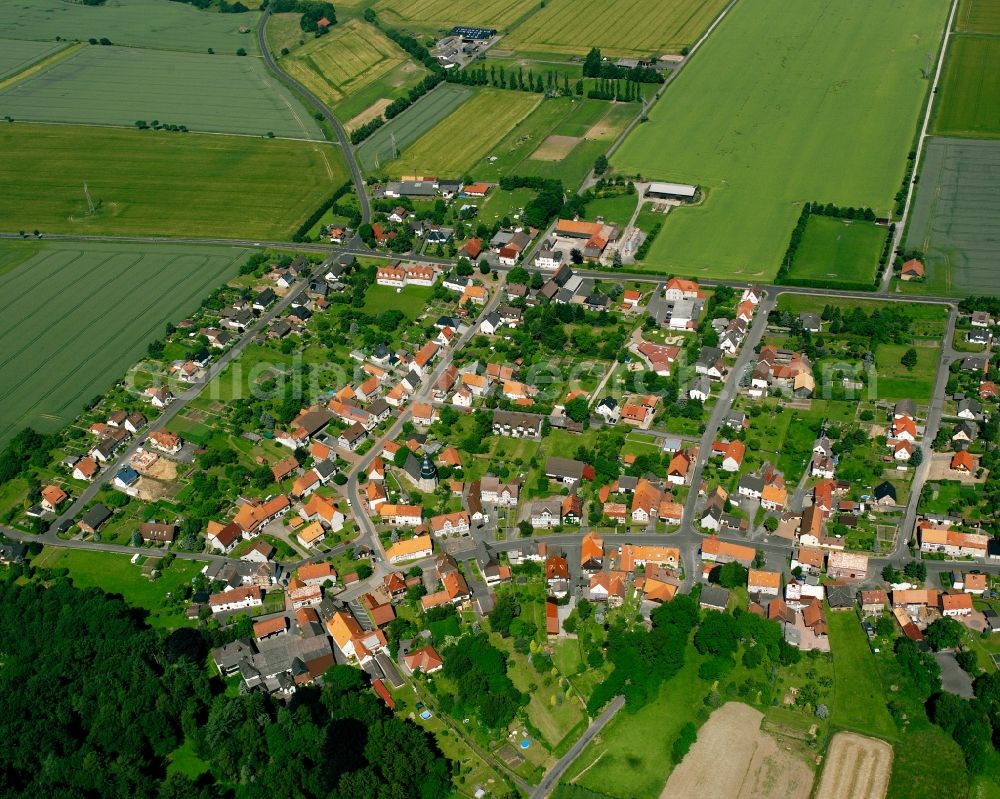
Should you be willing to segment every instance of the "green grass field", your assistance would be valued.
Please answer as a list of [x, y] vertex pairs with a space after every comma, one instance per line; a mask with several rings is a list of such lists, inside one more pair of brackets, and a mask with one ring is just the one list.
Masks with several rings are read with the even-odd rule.
[[935, 379], [940, 357], [940, 346], [920, 346], [914, 347], [918, 355], [918, 362], [911, 371], [899, 362], [910, 345], [899, 345], [879, 344], [875, 352], [875, 365], [878, 377], [877, 392], [880, 399], [893, 400], [910, 398], [918, 402], [928, 401], [933, 393]]
[[282, 83], [272, 76], [260, 58], [173, 52], [116, 47], [90, 46], [12, 86], [0, 94], [0, 109], [17, 120], [131, 126], [137, 120], [176, 124], [200, 131], [265, 135], [270, 132], [281, 137], [319, 139], [323, 136], [315, 120]]
[[120, 594], [128, 604], [150, 611], [149, 624], [159, 627], [176, 627], [184, 623], [183, 613], [176, 608], [162, 607], [167, 594], [176, 591], [189, 583], [205, 565], [202, 561], [176, 559], [157, 580], [151, 581], [141, 573], [141, 566], [130, 563], [130, 556], [104, 552], [46, 547], [33, 562], [34, 566], [58, 569], [66, 568], [76, 587], [84, 589], [92, 587], [99, 588], [110, 594]]
[[17, 73], [29, 67], [64, 46], [62, 43], [6, 39], [0, 41], [0, 78], [4, 78]]
[[658, 698], [634, 713], [623, 709], [584, 750], [564, 775], [562, 782], [577, 784], [605, 795], [627, 799], [657, 799], [672, 768], [671, 746], [680, 729], [689, 721], [698, 723], [696, 715], [712, 685], [699, 679], [697, 672], [701, 660], [693, 646], [689, 645], [683, 670], [662, 685]]
[[391, 161], [394, 153], [391, 139], [395, 136], [396, 152], [401, 151], [418, 139], [472, 96], [472, 88], [456, 84], [441, 84], [401, 114], [394, 118], [357, 147], [357, 158], [365, 170], [371, 171]]
[[788, 273], [789, 278], [855, 283], [873, 282], [877, 271], [879, 257], [885, 242], [886, 228], [880, 227], [871, 222], [842, 220], [830, 217], [810, 215], [803, 237]]
[[[88, 6], [68, 0], [6, 0], [0, 20], [0, 37], [7, 38], [52, 41], [58, 36], [68, 40], [84, 40], [106, 37], [118, 45], [159, 49], [205, 52], [212, 47], [216, 53], [234, 54], [241, 47], [252, 53], [258, 53], [256, 39], [252, 32], [260, 15], [255, 11], [239, 14], [222, 14], [215, 11], [202, 11], [185, 3], [156, 0], [117, 0], [102, 6]], [[249, 28], [245, 34], [240, 32], [241, 27]]]
[[834, 726], [885, 739], [893, 740], [896, 736], [896, 727], [886, 708], [886, 698], [879, 680], [874, 674], [876, 664], [865, 634], [856, 615], [849, 612], [827, 612], [831, 650], [834, 658], [834, 700], [830, 718]]
[[27, 424], [52, 431], [72, 420], [88, 401], [119, 379], [126, 369], [143, 356], [147, 343], [161, 335], [166, 321], [176, 321], [197, 307], [203, 297], [235, 273], [248, 251], [229, 248], [209, 248], [178, 245], [73, 244], [64, 242], [32, 242], [30, 253], [21, 242], [0, 242], [0, 266], [8, 258], [21, 261], [0, 279], [3, 290], [0, 308], [0, 368], [5, 376], [0, 393], [0, 440], [6, 440]]
[[1000, 36], [956, 35], [950, 41], [933, 125], [935, 133], [945, 136], [1000, 137]]
[[961, 0], [956, 22], [956, 30], [960, 32], [977, 33], [1000, 34], [1000, 5], [994, 0]]
[[537, 0], [380, 0], [373, 6], [380, 17], [390, 25], [427, 30], [450, 29], [454, 25], [493, 27], [500, 29], [507, 29], [525, 15], [530, 13], [537, 5]]
[[[418, 79], [427, 71], [409, 62], [406, 53], [376, 28], [357, 20], [350, 20], [319, 39], [314, 39], [282, 59], [281, 66], [326, 104], [332, 106], [353, 97], [371, 84], [383, 78], [400, 66], [406, 63], [413, 78]], [[345, 119], [363, 110], [364, 106], [354, 112], [348, 111]]]
[[995, 190], [1000, 181], [1000, 141], [990, 140], [935, 139], [928, 142], [906, 234], [906, 247], [924, 252], [927, 269], [926, 282], [906, 287], [916, 292], [940, 295], [1000, 294], [1000, 273], [996, 268], [1000, 255], [1000, 232], [997, 221], [1000, 217], [1000, 194]]
[[699, 183], [708, 193], [703, 205], [671, 211], [647, 259], [649, 267], [688, 274], [745, 279], [768, 278], [774, 276], [803, 202], [813, 200], [847, 206], [868, 206], [887, 214], [900, 184], [927, 86], [919, 75], [929, 53], [937, 50], [948, 7], [933, 0], [900, 0], [891, 4], [850, 4], [829, 0], [811, 0], [790, 6], [777, 0], [744, 0], [739, 2], [653, 109], [646, 124], [638, 126], [611, 160], [620, 171], [665, 180]]
[[[25, 124], [0, 126], [0, 150], [8, 155], [0, 161], [0, 217], [6, 230], [37, 229], [47, 232], [132, 235], [136, 234], [238, 237], [287, 238], [320, 202], [347, 179], [347, 169], [337, 148], [327, 144], [209, 135]], [[83, 189], [85, 181], [95, 203], [101, 204], [96, 214], [88, 215]]]
[[486, 155], [510, 130], [531, 113], [540, 102], [538, 95], [492, 89], [482, 89], [404, 150], [399, 158], [385, 167], [393, 174], [461, 175]]
[[598, 46], [604, 55], [648, 57], [651, 53], [678, 53], [696, 41], [726, 5], [726, 0], [627, 0], [615, 3], [612, 11], [604, 0], [550, 0], [503, 41], [502, 46], [517, 50], [526, 50], [581, 55]]
[[376, 314], [389, 310], [397, 310], [403, 313], [411, 321], [424, 311], [426, 305], [430, 302], [433, 291], [431, 287], [415, 286], [408, 286], [398, 293], [394, 287], [374, 285], [367, 290], [365, 297], [365, 302], [362, 309], [365, 313]]

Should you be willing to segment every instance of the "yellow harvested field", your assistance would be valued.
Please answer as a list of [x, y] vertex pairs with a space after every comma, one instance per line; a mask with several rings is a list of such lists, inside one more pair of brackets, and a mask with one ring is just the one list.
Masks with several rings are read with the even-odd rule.
[[445, 29], [457, 25], [491, 27], [505, 29], [538, 6], [537, 0], [379, 0], [374, 7], [379, 17], [393, 24], [404, 24], [429, 29]]
[[764, 714], [747, 705], [731, 701], [715, 711], [698, 732], [697, 740], [682, 761], [672, 772], [659, 799], [673, 799], [677, 797], [711, 797], [715, 799], [808, 799], [813, 783], [813, 772], [806, 762], [778, 745], [774, 738], [759, 729]]
[[560, 160], [566, 157], [573, 149], [580, 140], [580, 137], [557, 135], [549, 135], [539, 146], [531, 156], [532, 159], [554, 161]]
[[404, 151], [389, 167], [392, 175], [462, 175], [484, 156], [515, 126], [531, 113], [541, 101], [538, 95], [494, 89], [482, 89], [434, 126]]
[[845, 732], [839, 732], [833, 738], [828, 750], [816, 799], [884, 799], [890, 778], [893, 756], [893, 749], [886, 741]]
[[407, 59], [405, 52], [375, 28], [353, 18], [328, 34], [312, 41], [282, 59], [281, 66], [329, 106], [380, 78]]
[[350, 132], [381, 116], [386, 108], [392, 102], [387, 98], [382, 98], [374, 103], [366, 109], [345, 123], [346, 129]]
[[726, 5], [726, 0], [618, 0], [612, 8], [606, 0], [548, 0], [540, 10], [518, 26], [503, 42], [503, 47], [514, 50], [581, 55], [598, 46], [606, 56], [647, 57], [651, 54], [678, 53], [696, 41]]

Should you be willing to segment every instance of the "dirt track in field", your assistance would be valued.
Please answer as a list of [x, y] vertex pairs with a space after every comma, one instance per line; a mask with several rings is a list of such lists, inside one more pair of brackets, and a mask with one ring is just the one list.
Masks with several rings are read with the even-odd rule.
[[816, 799], [883, 799], [886, 793], [891, 772], [893, 753], [891, 746], [884, 741], [841, 731], [834, 736], [828, 750]]
[[779, 746], [775, 739], [760, 730], [763, 714], [748, 705], [732, 702], [716, 710], [698, 732], [697, 740], [683, 760], [671, 774], [659, 799], [673, 799], [677, 797], [711, 797], [715, 799], [808, 799], [813, 783], [813, 773], [807, 763]]

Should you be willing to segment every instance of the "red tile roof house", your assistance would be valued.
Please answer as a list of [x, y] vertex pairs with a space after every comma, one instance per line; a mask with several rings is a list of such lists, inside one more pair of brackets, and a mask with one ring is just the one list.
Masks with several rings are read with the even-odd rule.
[[432, 674], [443, 669], [443, 661], [432, 645], [428, 645], [413, 651], [404, 656], [404, 663], [407, 669], [411, 672], [419, 671], [425, 674]]

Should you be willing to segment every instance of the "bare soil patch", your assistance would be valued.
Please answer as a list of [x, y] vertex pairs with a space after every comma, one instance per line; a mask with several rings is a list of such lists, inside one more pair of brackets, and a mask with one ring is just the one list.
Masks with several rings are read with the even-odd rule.
[[382, 98], [354, 117], [346, 123], [345, 128], [350, 132], [373, 120], [382, 115], [385, 109], [392, 101], [387, 98]]
[[573, 149], [581, 139], [577, 137], [558, 135], [549, 135], [530, 156], [533, 160], [556, 161], [565, 158]]
[[933, 453], [931, 460], [927, 478], [927, 482], [954, 481], [969, 485], [985, 482], [989, 470], [984, 469], [981, 477], [977, 478], [976, 474], [979, 464], [979, 456], [974, 456], [977, 468], [974, 472], [968, 473], [953, 471], [950, 467], [951, 460], [953, 453]]
[[[813, 783], [813, 774], [808, 764], [790, 752], [780, 748], [776, 740], [759, 728], [764, 715], [748, 705], [732, 702], [716, 710], [701, 728], [696, 742], [680, 764], [671, 773], [660, 799], [701, 796], [727, 799], [808, 799]], [[720, 757], [719, 752], [725, 752], [725, 757]]]
[[892, 765], [893, 753], [891, 746], [886, 741], [841, 731], [833, 737], [826, 758], [816, 799], [883, 799], [886, 793]]
[[584, 138], [588, 140], [598, 140], [611, 138], [617, 131], [616, 126], [605, 120], [601, 120], [596, 123], [585, 133]]

